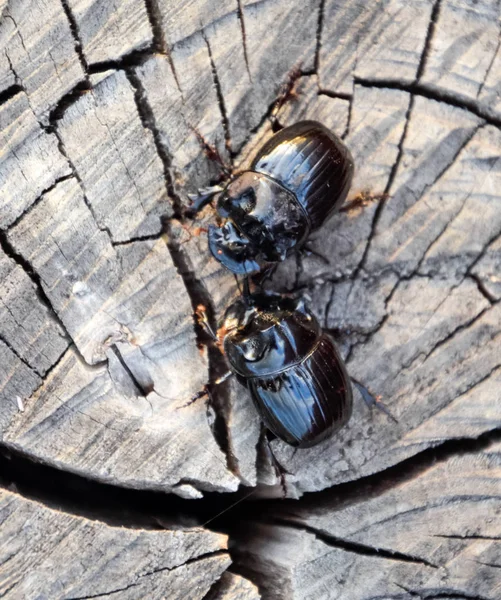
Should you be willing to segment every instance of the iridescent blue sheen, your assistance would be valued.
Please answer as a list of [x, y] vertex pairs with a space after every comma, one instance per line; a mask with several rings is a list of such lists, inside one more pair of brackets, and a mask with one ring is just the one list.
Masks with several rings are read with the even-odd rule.
[[317, 321], [301, 302], [276, 295], [252, 296], [250, 304], [243, 300], [237, 301], [226, 311], [225, 326], [227, 332], [224, 342], [225, 353], [240, 382], [248, 388], [265, 425], [282, 440], [294, 446], [307, 447], [318, 443], [343, 426], [350, 417], [352, 409], [352, 390], [345, 367], [332, 339], [322, 331]]

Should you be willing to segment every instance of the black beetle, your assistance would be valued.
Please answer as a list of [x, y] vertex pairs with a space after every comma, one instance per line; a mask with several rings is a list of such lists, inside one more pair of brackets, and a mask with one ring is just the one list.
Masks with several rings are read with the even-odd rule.
[[284, 260], [291, 251], [300, 247], [312, 232], [318, 229], [325, 221], [345, 200], [352, 180], [354, 165], [350, 152], [340, 139], [323, 125], [314, 121], [302, 121], [283, 129], [271, 137], [259, 152], [248, 170], [237, 175], [224, 187], [216, 186], [202, 190], [200, 195], [191, 197], [194, 201], [193, 210], [197, 210], [218, 193], [217, 210], [221, 221], [218, 226], [209, 226], [209, 248], [216, 259], [235, 274], [248, 275], [262, 271], [274, 264]]
[[315, 445], [345, 425], [352, 413], [352, 391], [349, 377], [341, 357], [333, 341], [321, 328], [318, 322], [305, 306], [303, 301], [268, 293], [262, 293], [238, 300], [227, 309], [217, 336], [231, 369], [241, 384], [246, 386], [266, 427], [279, 438], [291, 445], [304, 448]]
[[269, 292], [244, 295], [228, 307], [217, 333], [212, 332], [204, 306], [197, 307], [198, 322], [211, 337], [227, 360], [231, 370], [195, 395], [188, 404], [209, 393], [211, 386], [221, 384], [232, 374], [248, 389], [264, 425], [280, 439], [293, 446], [305, 448], [315, 445], [343, 427], [351, 417], [353, 398], [351, 382], [356, 386], [367, 405], [381, 410], [393, 421], [398, 422], [385, 405], [362, 384], [348, 375], [345, 365], [331, 337], [323, 331], [316, 319], [301, 300]]

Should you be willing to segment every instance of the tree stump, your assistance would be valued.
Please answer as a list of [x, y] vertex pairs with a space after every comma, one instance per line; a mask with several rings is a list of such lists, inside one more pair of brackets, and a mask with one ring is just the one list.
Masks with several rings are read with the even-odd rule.
[[[0, 0], [0, 485], [0, 595], [7, 599], [162, 598], [225, 599], [499, 599], [501, 586], [501, 207], [501, 31], [499, 2], [492, 0], [304, 0], [165, 1]], [[209, 255], [205, 229], [215, 216], [210, 205], [195, 220], [184, 217], [188, 194], [245, 167], [272, 132], [302, 119], [317, 119], [342, 136], [355, 158], [356, 174], [349, 199], [361, 202], [331, 219], [311, 240], [311, 252], [287, 259], [267, 284], [273, 291], [303, 293], [324, 328], [336, 338], [351, 375], [382, 397], [397, 422], [367, 408], [356, 391], [352, 421], [340, 433], [310, 449], [296, 450], [276, 439], [268, 446], [248, 392], [231, 379], [194, 403], [191, 399], [225, 370], [224, 360], [207, 344], [194, 312], [203, 303], [213, 326], [239, 292], [235, 279]]]

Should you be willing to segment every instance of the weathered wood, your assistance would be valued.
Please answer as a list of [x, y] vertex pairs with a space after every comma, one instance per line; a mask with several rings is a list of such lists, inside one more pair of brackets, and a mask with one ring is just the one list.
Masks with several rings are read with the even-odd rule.
[[39, 299], [35, 285], [22, 267], [0, 250], [0, 279], [2, 283], [0, 290], [0, 336], [23, 361], [40, 376], [44, 375], [57, 361], [68, 346], [69, 342], [65, 332], [43, 302]]
[[320, 47], [319, 66], [320, 85], [322, 89], [340, 93], [352, 94], [353, 78], [375, 81], [390, 81], [405, 85], [413, 82], [417, 76], [424, 49], [434, 2], [427, 0], [409, 3], [404, 0], [367, 1], [362, 0], [346, 3], [341, 0], [326, 0], [324, 4], [323, 28]]
[[77, 51], [76, 42], [72, 34], [70, 25], [60, 0], [19, 0], [8, 2], [1, 12], [0, 31], [0, 92], [16, 85], [22, 86], [27, 95], [34, 114], [46, 122], [49, 112], [58, 102], [60, 98], [86, 77]]
[[[481, 451], [484, 438], [501, 427], [499, 349], [501, 326], [499, 177], [501, 138], [500, 6], [493, 0], [390, 0], [365, 2], [265, 0], [179, 1], [0, 0], [0, 446], [62, 470], [117, 486], [176, 493], [189, 506], [212, 506], [208, 527], [221, 510], [208, 491], [234, 493], [239, 485], [251, 487], [234, 501], [247, 507], [245, 496], [302, 498], [294, 505], [279, 503], [273, 515], [288, 522], [270, 525], [260, 517], [241, 538], [229, 519], [227, 525], [240, 561], [266, 598], [428, 598], [440, 595], [498, 600], [497, 540], [459, 539], [477, 535], [495, 538], [499, 505], [499, 447]], [[203, 303], [213, 327], [239, 292], [236, 280], [207, 253], [206, 227], [215, 220], [211, 205], [192, 221], [183, 215], [188, 193], [246, 167], [272, 131], [301, 119], [318, 119], [342, 136], [355, 157], [356, 175], [350, 195], [359, 205], [332, 218], [310, 241], [311, 252], [289, 259], [265, 286], [273, 290], [304, 294], [324, 327], [337, 338], [351, 375], [382, 397], [398, 424], [382, 412], [369, 410], [356, 391], [353, 418], [345, 430], [314, 448], [296, 451], [276, 439], [267, 447], [258, 415], [246, 391], [234, 380], [209, 388], [210, 395], [190, 401], [225, 371], [224, 361], [196, 324], [195, 308]], [[256, 586], [229, 572], [223, 543], [191, 560], [180, 547], [176, 564], [159, 561], [173, 532], [141, 532], [148, 540], [128, 549], [135, 532], [77, 518], [2, 491], [12, 499], [18, 531], [22, 519], [37, 523], [37, 535], [71, 521], [73, 548], [85, 547], [85, 559], [101, 570], [99, 581], [74, 581], [80, 555], [58, 572], [49, 568], [71, 543], [56, 535], [24, 544], [35, 566], [22, 572], [20, 546], [1, 545], [17, 583], [5, 598], [36, 590], [52, 598], [123, 597], [258, 598]], [[472, 443], [477, 451], [417, 472], [410, 467], [418, 454], [441, 457], [452, 440], [457, 455]], [[336, 485], [368, 477], [378, 492], [359, 486], [343, 505], [337, 499]], [[114, 541], [123, 549], [117, 571], [103, 568]], [[178, 534], [201, 540], [221, 538], [196, 528]], [[387, 483], [381, 474], [392, 467]]]
[[[83, 599], [88, 597], [161, 599], [166, 597], [167, 589], [169, 598], [185, 598], [202, 599], [230, 562], [225, 536], [200, 529], [185, 531], [159, 531], [113, 527], [98, 521], [94, 521], [53, 510], [3, 489], [0, 495], [0, 593], [5, 598], [22, 598], [26, 600], [45, 598]], [[191, 582], [189, 590], [185, 589], [187, 580]]]
[[125, 55], [135, 50], [141, 50], [152, 45], [153, 37], [145, 3], [132, 1], [106, 2], [102, 0], [67, 0], [67, 10], [74, 20], [76, 31], [82, 47], [82, 51], [88, 65], [101, 62], [119, 60]]
[[113, 241], [122, 242], [133, 238], [158, 234], [162, 228], [160, 217], [168, 217], [173, 214], [167, 195], [162, 162], [157, 154], [151, 132], [142, 125], [134, 97], [134, 90], [123, 71], [111, 71], [102, 74], [92, 90], [86, 93], [67, 109], [58, 124], [58, 132], [66, 155], [77, 172], [99, 228], [108, 230]]
[[222, 575], [219, 581], [218, 581], [214, 590], [207, 598], [207, 600], [259, 600], [261, 597], [256, 586], [254, 585], [248, 580], [232, 573], [227, 572]]
[[486, 0], [477, 4], [469, 0], [442, 0], [440, 6], [428, 57], [422, 80], [426, 84], [433, 88], [446, 89], [450, 92], [476, 99], [482, 91], [483, 83], [490, 74], [496, 52], [498, 48], [500, 31], [499, 12], [499, 4], [492, 0]]
[[500, 506], [501, 500], [499, 480], [501, 464], [501, 446], [498, 442], [485, 452], [456, 457], [402, 481], [392, 481], [390, 485], [360, 490], [361, 494], [353, 503], [333, 493], [303, 502], [298, 508], [291, 504], [268, 515], [269, 522], [247, 524], [236, 537], [236, 565], [260, 585], [265, 597], [294, 600], [342, 598], [348, 600], [363, 598], [397, 598], [403, 600], [414, 598], [496, 598], [499, 593], [499, 565], [501, 530]]
[[0, 165], [2, 196], [2, 209], [0, 215], [0, 228], [4, 229], [10, 225], [27, 210], [43, 191], [49, 188], [58, 180], [71, 174], [69, 165], [58, 149], [58, 144], [56, 136], [43, 131], [31, 109], [29, 99], [22, 91], [0, 107]]

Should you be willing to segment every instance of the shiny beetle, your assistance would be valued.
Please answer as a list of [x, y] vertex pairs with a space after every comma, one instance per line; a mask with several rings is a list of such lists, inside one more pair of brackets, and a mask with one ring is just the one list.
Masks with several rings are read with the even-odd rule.
[[218, 338], [232, 371], [240, 382], [246, 386], [266, 427], [279, 438], [291, 445], [303, 448], [313, 446], [344, 426], [349, 419], [352, 411], [352, 391], [348, 374], [336, 346], [329, 336], [323, 332], [317, 320], [305, 307], [303, 302], [278, 295], [262, 293], [241, 299], [232, 304], [226, 311], [222, 325], [218, 332]]
[[350, 152], [338, 137], [321, 124], [313, 121], [302, 121], [279, 131], [264, 145], [252, 163], [250, 169], [237, 175], [224, 188], [217, 186], [203, 190], [199, 196], [193, 197], [195, 211], [218, 194], [217, 209], [220, 219], [219, 226], [210, 226], [208, 235], [210, 249], [215, 258], [231, 271], [241, 275], [248, 275], [265, 270], [275, 263], [282, 261], [294, 250], [299, 248], [312, 232], [316, 231], [335, 210], [339, 208], [346, 198], [352, 179], [354, 166]]

